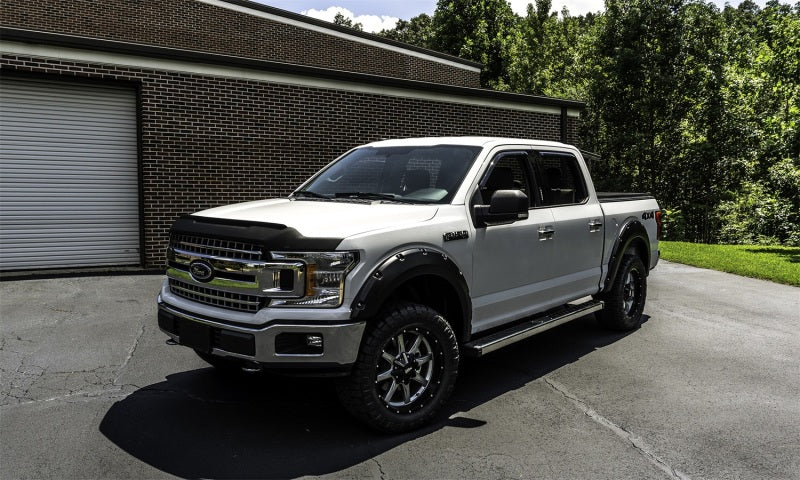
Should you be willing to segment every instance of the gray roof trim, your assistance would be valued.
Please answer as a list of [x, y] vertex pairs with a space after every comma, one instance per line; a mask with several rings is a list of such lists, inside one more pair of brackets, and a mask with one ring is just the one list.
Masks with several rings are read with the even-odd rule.
[[59, 34], [4, 27], [0, 27], [0, 37], [6, 41], [90, 50], [173, 60], [188, 61], [220, 66], [242, 67], [259, 70], [349, 82], [386, 86], [410, 90], [451, 94], [466, 97], [501, 100], [523, 104], [548, 106], [583, 110], [587, 106], [584, 102], [466, 87], [403, 79], [277, 62], [180, 49]]

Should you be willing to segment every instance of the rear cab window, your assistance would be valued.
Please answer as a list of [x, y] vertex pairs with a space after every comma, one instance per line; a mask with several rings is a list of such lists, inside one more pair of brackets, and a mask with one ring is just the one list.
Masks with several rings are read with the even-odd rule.
[[587, 201], [589, 196], [587, 187], [578, 160], [573, 154], [561, 152], [538, 151], [529, 156], [530, 164], [536, 180], [537, 195], [540, 205], [546, 207], [581, 204]]

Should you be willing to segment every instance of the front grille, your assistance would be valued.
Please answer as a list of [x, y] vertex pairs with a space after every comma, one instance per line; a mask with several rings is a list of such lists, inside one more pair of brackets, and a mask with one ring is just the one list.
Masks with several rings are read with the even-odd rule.
[[262, 251], [257, 245], [243, 242], [217, 239], [191, 235], [177, 234], [172, 234], [170, 241], [170, 246], [175, 249], [189, 253], [198, 256], [213, 257], [217, 257], [240, 260], [260, 260], [262, 257]]
[[227, 292], [212, 288], [198, 286], [170, 278], [169, 281], [170, 291], [174, 294], [187, 299], [210, 305], [245, 312], [256, 312], [264, 306], [266, 299], [258, 296]]

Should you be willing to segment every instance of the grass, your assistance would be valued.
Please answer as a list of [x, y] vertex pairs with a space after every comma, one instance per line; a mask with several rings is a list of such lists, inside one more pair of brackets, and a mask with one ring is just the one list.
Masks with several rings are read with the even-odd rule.
[[726, 272], [753, 278], [757, 278], [794, 286], [800, 286], [800, 247], [763, 246], [759, 245], [715, 245], [660, 241], [661, 259]]

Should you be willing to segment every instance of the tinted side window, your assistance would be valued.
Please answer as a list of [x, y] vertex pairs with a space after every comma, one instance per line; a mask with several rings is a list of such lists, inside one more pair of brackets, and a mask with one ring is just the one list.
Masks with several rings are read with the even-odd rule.
[[514, 153], [512, 154], [499, 154], [493, 162], [493, 166], [481, 182], [480, 193], [482, 204], [488, 205], [494, 192], [501, 190], [519, 190], [526, 194], [530, 200], [529, 185], [525, 164], [529, 155], [522, 153]]
[[538, 154], [531, 156], [532, 166], [536, 176], [541, 199], [544, 206], [551, 206], [577, 204], [583, 203], [588, 197], [588, 192], [576, 157], [570, 154], [551, 152], [538, 152]]

